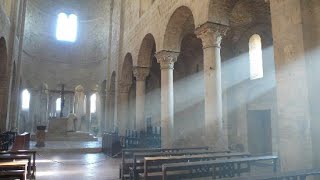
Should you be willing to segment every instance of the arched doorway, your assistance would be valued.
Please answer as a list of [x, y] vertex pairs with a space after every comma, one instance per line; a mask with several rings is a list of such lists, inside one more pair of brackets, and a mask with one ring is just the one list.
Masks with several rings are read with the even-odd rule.
[[144, 128], [148, 128], [158, 126], [160, 126], [161, 109], [161, 105], [160, 103], [161, 99], [160, 90], [161, 85], [160, 81], [161, 77], [160, 66], [158, 62], [157, 64], [157, 59], [155, 58], [156, 46], [155, 40], [153, 35], [149, 33], [143, 39], [140, 48], [138, 56], [138, 67], [147, 68], [148, 72], [145, 78], [145, 88], [144, 90], [145, 94], [143, 111], [144, 113], [142, 119]]
[[202, 131], [204, 124], [204, 98], [203, 67], [203, 53], [201, 40], [197, 38], [194, 33], [195, 29], [194, 17], [192, 12], [187, 6], [181, 6], [174, 11], [168, 23], [164, 38], [164, 49], [173, 52], [180, 52], [180, 53], [174, 65], [173, 77], [174, 85], [173, 83], [174, 91], [174, 117], [172, 138], [175, 146], [184, 146], [187, 144], [198, 145], [202, 145], [201, 137], [203, 136]]
[[[129, 53], [127, 53], [124, 60], [122, 67], [121, 79], [120, 81], [119, 92], [120, 100], [118, 109], [119, 109], [118, 117], [120, 126], [119, 125], [120, 133], [124, 134], [126, 129], [134, 129], [135, 126], [135, 104], [133, 108], [131, 103], [130, 102], [131, 98], [130, 97], [130, 91], [136, 90], [132, 88], [133, 82], [134, 84], [133, 75], [133, 68], [132, 55]], [[130, 111], [132, 110], [130, 109], [134, 109], [134, 111]], [[133, 113], [132, 115], [131, 112]]]

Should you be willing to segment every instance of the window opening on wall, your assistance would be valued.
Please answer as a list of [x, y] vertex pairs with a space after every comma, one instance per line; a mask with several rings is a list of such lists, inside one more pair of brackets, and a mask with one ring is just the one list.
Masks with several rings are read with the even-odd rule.
[[61, 111], [61, 98], [58, 98], [56, 101], [56, 111], [59, 112]]
[[263, 77], [263, 67], [262, 52], [261, 37], [257, 34], [255, 34], [251, 36], [249, 40], [249, 50], [250, 68], [250, 78], [251, 80], [258, 79]]
[[92, 94], [90, 98], [90, 113], [95, 113], [96, 111], [96, 94]]
[[23, 89], [22, 96], [22, 110], [27, 110], [29, 109], [30, 101], [30, 94], [28, 90], [26, 88], [24, 91]]
[[57, 40], [61, 41], [74, 42], [76, 42], [75, 41], [77, 37], [77, 32], [78, 20], [76, 15], [75, 14], [71, 14], [67, 15], [66, 13], [59, 13], [57, 18], [56, 35]]

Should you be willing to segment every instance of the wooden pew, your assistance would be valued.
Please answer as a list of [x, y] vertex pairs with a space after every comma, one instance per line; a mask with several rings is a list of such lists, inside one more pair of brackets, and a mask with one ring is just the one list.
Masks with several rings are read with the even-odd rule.
[[316, 177], [317, 175], [319, 178], [320, 174], [320, 169], [305, 169], [303, 170], [292, 171], [284, 172], [280, 172], [272, 174], [263, 175], [249, 176], [244, 177], [226, 178], [222, 179], [225, 180], [286, 180], [290, 179], [301, 180], [306, 180], [308, 176], [309, 177], [312, 176]]
[[217, 153], [219, 154], [213, 153], [215, 154], [201, 154], [193, 155], [175, 156], [171, 156], [151, 157], [145, 157], [144, 160], [144, 168], [143, 173], [139, 173], [139, 179], [144, 179], [146, 180], [151, 179], [153, 180], [162, 178], [162, 165], [165, 164], [171, 163], [186, 162], [205, 161], [218, 159], [225, 158], [229, 159], [230, 158], [234, 158], [249, 157], [251, 153]]
[[195, 155], [211, 154], [224, 153], [229, 153], [229, 151], [211, 151], [203, 150], [200, 150], [196, 151], [187, 151], [169, 152], [144, 152], [134, 153], [133, 163], [132, 167], [129, 168], [129, 174], [131, 178], [137, 179], [138, 173], [139, 173], [143, 172], [144, 166], [144, 158], [147, 157], [167, 156], [176, 156]]
[[[230, 159], [218, 160], [202, 161], [182, 163], [162, 164], [162, 180], [176, 179], [187, 178], [197, 178], [204, 177], [221, 178], [239, 176], [243, 173], [250, 172], [250, 164], [254, 162], [272, 160], [273, 172], [277, 172], [277, 164], [278, 156], [262, 156], [258, 157], [252, 157], [242, 158]], [[246, 167], [241, 166], [245, 165]]]
[[23, 170], [6, 170], [4, 171], [0, 171], [0, 179], [3, 178], [9, 179], [14, 178], [16, 179], [17, 178], [21, 180], [25, 180], [26, 178], [25, 171]]
[[7, 154], [3, 154], [5, 155], [0, 155], [0, 162], [12, 162], [16, 160], [26, 160], [28, 161], [27, 172], [28, 172], [27, 175], [29, 178], [31, 175], [31, 157], [32, 159], [31, 155], [17, 155]]
[[27, 163], [23, 162], [0, 162], [0, 170], [1, 168], [0, 174], [0, 178], [9, 178], [7, 179], [15, 178], [19, 178], [20, 180], [24, 180], [26, 179], [26, 175]]
[[20, 150], [28, 150], [30, 147], [30, 133], [26, 132], [21, 134], [16, 135], [15, 140], [14, 142], [11, 150], [13, 151]]
[[9, 148], [13, 143], [15, 139], [16, 133], [16, 132], [7, 131], [7, 132], [0, 133], [0, 151], [4, 151], [9, 149]]
[[133, 164], [134, 153], [143, 152], [177, 152], [182, 151], [201, 150], [208, 150], [209, 147], [205, 146], [206, 147], [194, 147], [176, 148], [153, 148], [147, 149], [143, 148], [127, 149], [122, 149], [122, 161], [120, 165], [119, 177], [120, 179], [124, 179], [126, 177], [124, 176], [129, 177], [129, 166], [130, 168]]
[[36, 167], [36, 151], [34, 150], [19, 150], [15, 151], [0, 151], [0, 156], [3, 155], [30, 155], [32, 160], [32, 166], [31, 164], [30, 168], [32, 171], [32, 173], [31, 177], [35, 177]]

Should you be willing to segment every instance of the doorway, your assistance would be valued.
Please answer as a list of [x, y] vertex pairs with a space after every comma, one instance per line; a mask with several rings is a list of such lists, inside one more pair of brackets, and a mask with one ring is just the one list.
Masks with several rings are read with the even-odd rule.
[[271, 127], [271, 110], [248, 110], [248, 149], [250, 153], [255, 154], [268, 154], [272, 153], [272, 148]]

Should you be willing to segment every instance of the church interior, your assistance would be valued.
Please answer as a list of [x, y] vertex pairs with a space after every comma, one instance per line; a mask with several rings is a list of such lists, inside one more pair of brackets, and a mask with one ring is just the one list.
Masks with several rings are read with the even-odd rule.
[[228, 179], [232, 180], [251, 179], [320, 179], [320, 133], [320, 76], [316, 74], [320, 67], [320, 8], [320, 0], [0, 0], [0, 179], [152, 179]]

